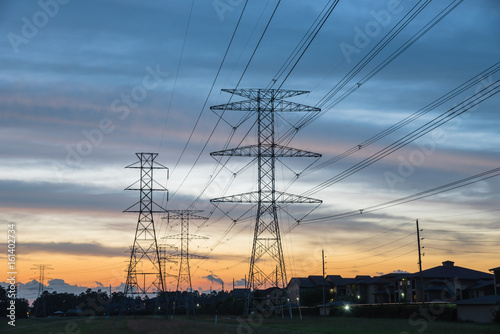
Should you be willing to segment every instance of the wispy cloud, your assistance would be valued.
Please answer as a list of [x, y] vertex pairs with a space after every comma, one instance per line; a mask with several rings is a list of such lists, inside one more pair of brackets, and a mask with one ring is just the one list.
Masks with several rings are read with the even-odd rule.
[[29, 242], [20, 244], [23, 254], [39, 253], [71, 255], [96, 256], [105, 256], [109, 257], [118, 256], [123, 256], [126, 249], [119, 247], [111, 247], [96, 243], [84, 243], [62, 242]]

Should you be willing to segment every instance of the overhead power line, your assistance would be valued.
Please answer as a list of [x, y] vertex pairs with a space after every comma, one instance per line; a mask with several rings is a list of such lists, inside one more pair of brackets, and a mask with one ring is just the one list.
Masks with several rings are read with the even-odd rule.
[[359, 151], [400, 129], [447, 102], [478, 84], [483, 80], [491, 76], [500, 70], [500, 62], [497, 63], [473, 77], [427, 105], [386, 129], [354, 146], [342, 153], [332, 158], [304, 171], [300, 176], [304, 176], [319, 170], [339, 161]]
[[301, 195], [308, 196], [314, 194], [356, 173], [401, 148], [407, 145], [426, 134], [452, 120], [498, 93], [500, 89], [499, 79], [493, 83], [478, 92], [445, 112], [441, 114], [395, 142], [378, 151], [374, 154], [328, 180], [305, 192]]
[[343, 218], [380, 210], [399, 205], [446, 192], [475, 183], [489, 179], [500, 175], [500, 167], [498, 167], [469, 177], [440, 186], [404, 197], [372, 206], [344, 213], [305, 220], [300, 224], [307, 224], [316, 223]]
[[[458, 6], [464, 0], [455, 0], [444, 9], [431, 20], [421, 29], [403, 44], [394, 52], [377, 65], [373, 70], [354, 85], [339, 98], [334, 101], [334, 103], [322, 108], [322, 112], [315, 115], [306, 115], [297, 121], [294, 128], [284, 133], [279, 140], [280, 143], [285, 143], [285, 145], [291, 141], [296, 134], [298, 130], [309, 124], [327, 112], [350, 95], [404, 52]], [[358, 73], [372, 61], [376, 55], [380, 53], [388, 44], [391, 41], [432, 1], [426, 0], [422, 5], [420, 0], [396, 25], [391, 31], [383, 37], [383, 38], [357, 65], [318, 102], [316, 106], [322, 107], [335, 96], [354, 78], [354, 75]]]
[[174, 83], [172, 91], [170, 95], [170, 100], [167, 109], [167, 114], [165, 120], [159, 147], [160, 151], [162, 147], [167, 124], [171, 109], [172, 104], [174, 97], [177, 85], [178, 77], [180, 70], [183, 58], [188, 33], [191, 22], [192, 14], [194, 6], [194, 0], [192, 0], [189, 13], [188, 20], [185, 31], [184, 35], [183, 42], [175, 76]]
[[[243, 8], [236, 25], [231, 36], [230, 40], [220, 64], [215, 77], [211, 85], [209, 92], [199, 113], [197, 119], [188, 139], [179, 157], [172, 170], [172, 174], [180, 162], [192, 138], [201, 118], [213, 89], [218, 78], [232, 44], [237, 31], [246, 8], [248, 0], [246, 0]], [[195, 166], [196, 162], [195, 162], [187, 176], [184, 179], [178, 189], [180, 189], [183, 183], [184, 183], [192, 169]], [[176, 190], [171, 197], [178, 191]], [[219, 124], [217, 122], [216, 126]]]
[[[197, 157], [181, 183], [177, 189], [173, 192], [172, 197], [176, 194], [179, 189], [181, 188], [192, 172], [205, 150], [214, 134], [216, 129], [220, 123], [223, 118], [225, 111], [223, 111], [219, 114], [219, 118], [209, 136]], [[282, 0], [278, 0], [278, 2], [274, 9], [272, 14], [266, 25], [266, 26], [249, 60], [246, 65], [244, 70], [235, 88], [237, 88], [241, 82], [255, 54], [260, 45], [260, 44], [264, 37], [270, 24], [273, 19], [276, 12]], [[232, 136], [232, 134], [227, 142], [227, 147]], [[230, 101], [233, 96], [228, 100]]]
[[278, 72], [274, 77], [271, 82], [266, 88], [272, 88], [274, 85], [285, 72], [287, 68], [290, 68], [288, 72], [278, 88], [279, 89], [281, 88], [293, 71], [308, 49], [331, 14], [339, 2], [339, 0], [336, 0], [331, 3], [329, 7], [325, 6], [320, 14], [308, 30], [299, 43], [292, 52], [287, 59]]
[[[284, 74], [287, 68], [291, 67], [286, 77], [282, 82], [280, 86], [281, 87], [309, 47], [316, 36], [338, 3], [340, 1], [336, 0], [328, 7], [327, 3], [320, 14], [313, 23], [299, 43], [292, 52], [268, 86], [268, 88], [272, 87], [283, 73]], [[231, 157], [228, 157], [225, 163], [221, 163], [222, 157], [218, 157], [216, 166], [214, 168], [211, 177], [202, 191], [193, 203], [196, 203], [210, 185], [221, 170], [225, 168], [225, 166]], [[231, 136], [234, 134], [234, 128], [238, 127], [246, 121], [251, 115], [251, 113], [247, 113], [242, 117], [238, 123], [233, 129]], [[243, 137], [237, 147], [239, 147], [245, 140], [251, 132], [252, 127], [256, 125], [255, 121], [249, 130]], [[238, 87], [248, 67], [252, 58], [251, 58], [246, 67], [236, 87]], [[259, 41], [259, 45], [269, 25], [270, 21], [269, 21], [264, 32]], [[229, 145], [229, 139], [224, 148], [225, 150]], [[217, 170], [218, 165], [222, 165], [218, 172]], [[279, 4], [279, 1], [273, 13], [275, 12]], [[253, 55], [257, 49], [258, 45], [254, 51]], [[296, 59], [294, 63], [292, 61]], [[229, 100], [230, 103], [232, 97]]]

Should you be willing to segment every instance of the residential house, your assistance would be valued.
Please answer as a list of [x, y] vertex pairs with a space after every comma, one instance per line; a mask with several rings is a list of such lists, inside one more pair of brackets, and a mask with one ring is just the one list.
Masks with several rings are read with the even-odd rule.
[[391, 300], [393, 283], [386, 279], [381, 277], [370, 277], [357, 281], [357, 293], [356, 298], [358, 303], [365, 304], [372, 304], [389, 303]]
[[489, 269], [489, 271], [493, 272], [494, 276], [494, 291], [495, 295], [500, 295], [500, 267], [495, 268]]
[[329, 299], [330, 284], [321, 276], [314, 276], [312, 275], [307, 277], [295, 277], [291, 279], [288, 285], [287, 289], [288, 289], [292, 305], [293, 304], [302, 305], [307, 305], [309, 304], [314, 305], [317, 303], [322, 301], [323, 289], [325, 289], [325, 298]]
[[428, 302], [433, 301], [445, 301], [447, 302], [487, 295], [492, 293], [493, 275], [483, 272], [454, 265], [454, 261], [445, 261], [439, 266], [423, 270], [421, 274], [418, 272], [401, 278], [395, 292], [396, 302], [416, 302], [421, 301], [420, 291], [422, 291], [421, 284], [421, 280], [423, 280], [424, 289], [424, 300]]
[[371, 276], [358, 276], [355, 278], [343, 278], [339, 275], [327, 275], [326, 280], [330, 285], [330, 292], [332, 297], [345, 299], [354, 298], [358, 295], [358, 290], [357, 283], [361, 280], [365, 279]]

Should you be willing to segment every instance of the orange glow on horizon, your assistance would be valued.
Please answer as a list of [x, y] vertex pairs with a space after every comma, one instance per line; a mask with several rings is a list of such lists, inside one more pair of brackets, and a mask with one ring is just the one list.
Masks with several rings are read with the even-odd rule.
[[[47, 253], [39, 253], [28, 256], [18, 257], [18, 282], [26, 283], [34, 279], [38, 280], [38, 272], [31, 270], [34, 264], [50, 264], [53, 269], [45, 272], [45, 284], [54, 279], [62, 279], [66, 284], [96, 288], [102, 288], [95, 283], [101, 283], [105, 288], [110, 285], [114, 288], [125, 282], [128, 256], [107, 258], [96, 256], [89, 257], [79, 256], [55, 255]], [[340, 275], [344, 277], [353, 277], [360, 275], [378, 276], [398, 270], [414, 273], [418, 271], [417, 256], [416, 252], [394, 260], [378, 264], [368, 265], [351, 263], [351, 268], [334, 270], [327, 268], [336, 266], [334, 258], [328, 258], [326, 266], [326, 275]], [[201, 267], [196, 269], [196, 261], [192, 261], [192, 268], [191, 272], [193, 289], [211, 290], [221, 290], [220, 282], [211, 282], [203, 277], [212, 273], [224, 281], [224, 290], [232, 290], [233, 279], [238, 282], [248, 274], [248, 263], [241, 263], [233, 268], [214, 271], [209, 270], [210, 266], [209, 260]], [[455, 265], [485, 272], [498, 265], [490, 258], [479, 259], [473, 254], [456, 256], [457, 254], [427, 255], [423, 258], [423, 270], [440, 265], [444, 261], [449, 260], [454, 261]], [[295, 270], [291, 265], [287, 263], [287, 277], [288, 281], [293, 277], [306, 277], [310, 275], [322, 275], [321, 261], [319, 261], [311, 265], [310, 271], [305, 268], [301, 270]], [[171, 291], [175, 290], [176, 284], [175, 278], [166, 278], [167, 290]], [[218, 260], [217, 268], [231, 267], [235, 265], [234, 261], [228, 261]], [[167, 273], [175, 275], [177, 270], [175, 266]]]

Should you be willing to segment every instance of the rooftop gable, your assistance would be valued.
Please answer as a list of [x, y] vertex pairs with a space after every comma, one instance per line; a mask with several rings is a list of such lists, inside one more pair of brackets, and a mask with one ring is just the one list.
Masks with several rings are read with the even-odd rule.
[[292, 280], [299, 288], [315, 288], [315, 286], [313, 282], [308, 278], [304, 277], [295, 277], [291, 279], [289, 284], [292, 284]]
[[317, 287], [330, 286], [330, 284], [321, 276], [314, 276], [312, 275], [307, 278]]
[[[454, 262], [450, 261], [444, 261], [442, 266], [439, 266], [428, 269], [422, 271], [422, 276], [425, 278], [455, 279], [456, 278], [460, 279], [464, 279], [479, 280], [479, 279], [488, 280], [493, 279], [494, 276], [491, 274], [483, 272], [454, 265]], [[414, 278], [420, 276], [420, 272], [418, 272], [411, 275], [410, 276]]]

